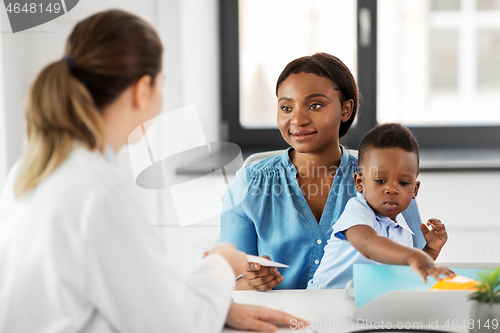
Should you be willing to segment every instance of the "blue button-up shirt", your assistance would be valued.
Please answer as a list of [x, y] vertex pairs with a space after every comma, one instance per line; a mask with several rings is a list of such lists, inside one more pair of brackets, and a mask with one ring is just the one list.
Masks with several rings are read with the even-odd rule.
[[[234, 180], [223, 198], [223, 212], [221, 216], [221, 241], [235, 244], [236, 248], [247, 253], [260, 256], [267, 255], [273, 260], [289, 265], [289, 268], [279, 268], [285, 280], [273, 289], [304, 289], [316, 271], [323, 257], [324, 248], [332, 232], [332, 227], [342, 213], [348, 200], [356, 195], [353, 177], [354, 172], [358, 171], [357, 158], [341, 147], [342, 153], [339, 167], [336, 171], [326, 204], [319, 222], [317, 221], [307, 203], [297, 181], [297, 171], [289, 157], [290, 147], [284, 154], [271, 157], [253, 164], [248, 165], [238, 171]], [[426, 243], [420, 228], [421, 219], [416, 204], [413, 200], [409, 207], [403, 213], [408, 224], [415, 234], [413, 245], [422, 249]]]
[[405, 246], [412, 246], [414, 233], [408, 226], [402, 214], [397, 214], [395, 222], [388, 217], [376, 214], [369, 206], [361, 193], [358, 193], [356, 197], [349, 200], [342, 215], [333, 226], [333, 231], [330, 239], [324, 250], [324, 255], [320, 265], [313, 277], [308, 284], [308, 289], [327, 289], [344, 288], [349, 280], [353, 279], [353, 265], [358, 263], [361, 264], [378, 264], [378, 263], [365, 257], [354, 248], [347, 240], [344, 232], [351, 227], [358, 225], [365, 225], [369, 226], [375, 230], [379, 236], [385, 237]]

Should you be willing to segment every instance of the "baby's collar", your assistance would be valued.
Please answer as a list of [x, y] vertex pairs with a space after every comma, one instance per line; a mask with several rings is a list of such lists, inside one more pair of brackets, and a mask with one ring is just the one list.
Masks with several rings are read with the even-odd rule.
[[[381, 215], [377, 213], [372, 210], [378, 220], [381, 221], [389, 223], [396, 226], [398, 225], [402, 227], [404, 229], [408, 231], [414, 236], [414, 232], [410, 229], [405, 220], [401, 212], [396, 217], [395, 221], [390, 218], [386, 216]], [[362, 193], [358, 192], [357, 197], [362, 199], [366, 202], [367, 206], [368, 204]]]

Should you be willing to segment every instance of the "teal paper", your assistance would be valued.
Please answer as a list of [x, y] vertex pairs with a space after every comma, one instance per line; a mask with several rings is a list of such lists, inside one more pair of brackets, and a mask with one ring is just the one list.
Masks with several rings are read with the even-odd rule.
[[[409, 266], [355, 264], [353, 270], [353, 279], [356, 303], [358, 307], [362, 306], [390, 291], [401, 290], [429, 290], [437, 281], [429, 275], [427, 284], [425, 284], [421, 276], [417, 275]], [[474, 279], [478, 278], [477, 273], [487, 271], [483, 269], [456, 268], [449, 268], [459, 275]]]

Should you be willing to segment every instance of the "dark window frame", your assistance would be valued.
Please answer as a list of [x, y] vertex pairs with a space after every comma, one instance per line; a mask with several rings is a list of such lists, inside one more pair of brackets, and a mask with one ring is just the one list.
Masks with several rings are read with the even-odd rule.
[[[277, 129], [250, 129], [242, 127], [239, 120], [239, 63], [238, 0], [220, 0], [221, 74], [222, 116], [223, 140], [238, 144], [245, 152], [252, 152], [265, 150], [282, 149], [288, 147]], [[345, 137], [340, 142], [350, 149], [356, 149], [362, 136], [377, 124], [376, 108], [377, 104], [376, 96], [377, 90], [377, 0], [357, 0], [358, 16], [358, 55], [357, 59], [358, 71], [358, 76], [357, 80], [362, 99], [359, 110], [357, 124], [351, 128]], [[424, 157], [426, 151], [433, 152], [428, 156], [439, 156], [439, 151], [457, 151], [457, 158], [463, 158], [463, 152], [478, 150], [491, 151], [496, 157], [500, 152], [500, 126], [416, 126], [408, 125], [418, 141]], [[370, 41], [369, 45], [360, 45], [359, 13], [361, 8], [367, 8], [371, 14], [371, 20]], [[468, 167], [456, 169], [486, 169], [472, 164]], [[494, 166], [490, 163], [488, 169], [500, 169], [500, 163]], [[454, 168], [449, 166], [435, 167], [437, 170]]]

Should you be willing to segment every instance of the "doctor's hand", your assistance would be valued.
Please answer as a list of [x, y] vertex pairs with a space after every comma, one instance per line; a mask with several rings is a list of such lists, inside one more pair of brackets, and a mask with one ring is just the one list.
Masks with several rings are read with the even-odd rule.
[[300, 323], [306, 324], [305, 320], [298, 319], [284, 312], [263, 307], [257, 306], [234, 303], [232, 303], [226, 320], [226, 325], [239, 330], [250, 330], [268, 332], [273, 332], [277, 329], [277, 325], [291, 328], [291, 324], [300, 325]]
[[[266, 291], [271, 289], [282, 282], [284, 278], [281, 274], [276, 267], [272, 267], [262, 266], [256, 263], [248, 263], [247, 267], [243, 274], [243, 278], [249, 288], [240, 288], [243, 289], [253, 289], [259, 291]], [[263, 255], [264, 258], [271, 260], [270, 256]]]
[[229, 243], [221, 243], [216, 245], [213, 249], [208, 252], [208, 254], [215, 253], [220, 255], [224, 257], [228, 262], [231, 266], [233, 270], [236, 277], [244, 273], [246, 270], [248, 263], [245, 253], [236, 249], [234, 245]]

